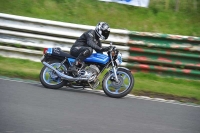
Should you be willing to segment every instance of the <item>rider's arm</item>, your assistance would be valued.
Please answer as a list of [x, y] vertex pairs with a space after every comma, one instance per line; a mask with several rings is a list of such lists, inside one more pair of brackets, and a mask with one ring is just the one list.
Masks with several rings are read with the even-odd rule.
[[99, 52], [103, 49], [97, 45], [92, 39], [88, 39], [87, 42], [88, 46], [92, 47], [95, 51], [99, 51]]
[[[101, 49], [102, 47], [102, 45], [99, 39], [97, 44]], [[103, 53], [102, 50], [102, 48], [99, 52], [99, 50], [94, 50], [98, 53]]]
[[87, 32], [85, 35], [85, 36], [87, 39], [87, 45], [94, 49], [96, 52], [101, 53], [102, 53], [109, 50], [110, 48], [111, 47], [107, 47], [103, 48], [102, 49], [100, 40], [98, 40], [94, 39], [94, 34], [93, 36], [92, 32]]
[[85, 34], [87, 39], [87, 45], [94, 49], [96, 52], [101, 52], [102, 50], [103, 49], [99, 46], [98, 45], [98, 41], [94, 39], [94, 35], [90, 32], [89, 32]]

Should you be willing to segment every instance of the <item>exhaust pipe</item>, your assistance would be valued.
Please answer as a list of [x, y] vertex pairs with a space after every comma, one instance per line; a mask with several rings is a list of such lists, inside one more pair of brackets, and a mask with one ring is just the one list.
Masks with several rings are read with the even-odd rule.
[[89, 79], [87, 78], [83, 78], [79, 77], [75, 78], [71, 76], [66, 75], [60, 72], [53, 67], [47, 63], [46, 62], [42, 62], [43, 64], [44, 65], [49, 68], [55, 71], [58, 75], [60, 77], [65, 80], [74, 81], [80, 80], [84, 80], [86, 81]]

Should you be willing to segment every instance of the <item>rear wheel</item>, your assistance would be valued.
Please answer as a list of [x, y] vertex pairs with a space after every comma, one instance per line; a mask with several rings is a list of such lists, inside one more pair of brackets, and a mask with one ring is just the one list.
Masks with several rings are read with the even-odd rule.
[[[59, 77], [56, 73], [56, 72], [49, 68], [45, 66], [44, 66], [41, 71], [40, 74], [40, 80], [41, 82], [44, 87], [54, 89], [58, 89], [64, 86], [65, 85], [65, 81]], [[57, 69], [59, 71], [63, 73], [67, 70], [65, 66], [64, 65], [59, 68], [58, 67], [60, 66], [60, 62], [58, 61], [51, 61], [50, 65]]]
[[134, 84], [134, 78], [131, 72], [128, 70], [121, 68], [120, 67], [117, 71], [117, 76], [119, 81], [117, 82], [114, 80], [115, 76], [114, 78], [114, 73], [108, 72], [105, 76], [103, 80], [103, 84], [102, 85], [104, 93], [110, 97], [116, 98], [120, 98], [125, 96], [130, 93], [133, 88]]

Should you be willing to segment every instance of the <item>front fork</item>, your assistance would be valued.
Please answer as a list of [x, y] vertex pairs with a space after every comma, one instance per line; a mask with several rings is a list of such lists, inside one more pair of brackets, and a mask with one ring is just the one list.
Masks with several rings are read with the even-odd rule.
[[118, 82], [119, 81], [117, 75], [116, 67], [114, 65], [113, 70], [116, 82]]
[[110, 54], [111, 59], [112, 67], [115, 78], [115, 81], [118, 82], [119, 82], [117, 74], [116, 65], [115, 65], [111, 55]]

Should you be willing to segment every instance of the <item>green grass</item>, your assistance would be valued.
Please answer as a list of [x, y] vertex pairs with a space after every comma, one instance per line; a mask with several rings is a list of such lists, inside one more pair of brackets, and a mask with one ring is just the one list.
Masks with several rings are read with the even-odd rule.
[[33, 62], [28, 60], [19, 59], [9, 58], [1, 57], [0, 55], [0, 75], [12, 77], [17, 77], [21, 78], [26, 79], [38, 80], [38, 76], [41, 69], [43, 65], [42, 64], [37, 62]]
[[189, 80], [185, 79], [178, 79], [170, 77], [162, 77], [151, 74], [137, 73], [135, 75], [135, 86], [134, 90], [137, 92], [138, 91], [150, 92], [149, 91], [156, 93], [162, 94], [166, 94], [166, 97], [175, 96], [180, 97], [195, 98], [200, 100], [200, 89], [199, 84], [200, 86], [200, 81]]
[[[200, 81], [189, 80], [185, 79], [181, 79], [169, 78], [157, 76], [153, 74], [136, 73], [134, 74], [135, 80], [135, 85], [133, 90], [134, 91], [130, 92], [136, 95], [146, 95], [152, 97], [159, 97], [167, 99], [173, 99], [185, 102], [192, 102], [200, 104]], [[42, 63], [38, 62], [33, 62], [28, 60], [9, 58], [1, 57], [0, 55], [0, 75], [4, 76], [11, 77], [26, 79], [30, 79], [39, 81], [39, 73], [43, 66]], [[102, 74], [101, 78], [101, 80], [103, 76]]]
[[127, 29], [133, 31], [157, 32], [162, 33], [175, 34], [196, 36], [200, 35], [200, 0], [181, 0], [179, 6], [179, 10], [175, 13], [175, 0], [150, 0], [149, 8], [144, 8], [125, 5], [115, 3], [111, 3], [101, 2], [97, 0], [6, 0], [0, 0], [0, 12], [5, 13], [18, 15], [39, 18], [73, 23], [91, 25], [96, 25], [100, 21], [105, 21], [109, 23], [112, 28], [123, 29]]

